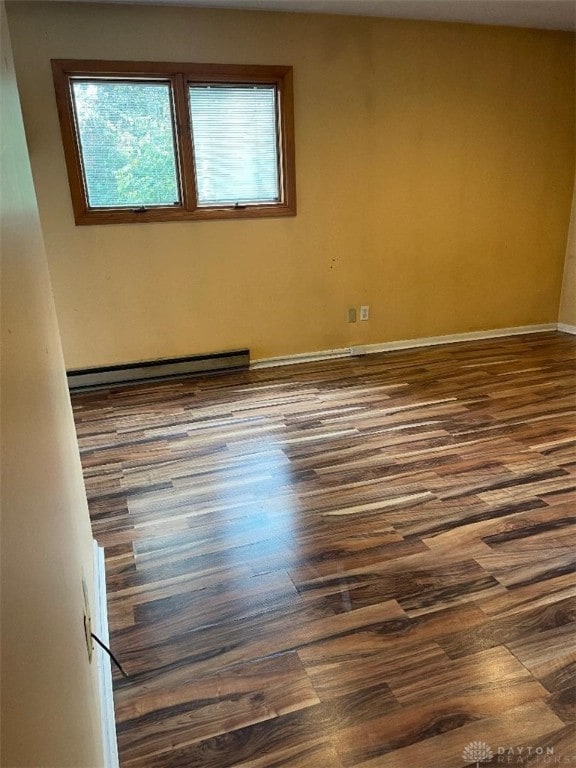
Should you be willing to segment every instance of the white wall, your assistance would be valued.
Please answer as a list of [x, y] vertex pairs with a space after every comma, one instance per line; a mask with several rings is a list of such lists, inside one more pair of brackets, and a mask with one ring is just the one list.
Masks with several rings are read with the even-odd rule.
[[11, 768], [102, 768], [102, 757], [95, 664], [90, 665], [83, 635], [82, 575], [92, 582], [92, 538], [60, 342], [19, 103], [4, 4], [0, 4], [2, 60], [0, 89], [1, 107], [1, 199], [2, 339], [2, 560], [2, 767]]
[[564, 269], [562, 288], [558, 322], [569, 325], [576, 326], [576, 183], [575, 183], [570, 224]]

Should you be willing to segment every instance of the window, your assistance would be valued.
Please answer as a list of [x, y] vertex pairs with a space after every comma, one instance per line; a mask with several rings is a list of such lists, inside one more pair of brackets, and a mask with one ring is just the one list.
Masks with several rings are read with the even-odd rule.
[[296, 214], [291, 67], [160, 64], [139, 64], [128, 62], [93, 62], [53, 60], [52, 65], [69, 182], [76, 224], [87, 224], [258, 217]]

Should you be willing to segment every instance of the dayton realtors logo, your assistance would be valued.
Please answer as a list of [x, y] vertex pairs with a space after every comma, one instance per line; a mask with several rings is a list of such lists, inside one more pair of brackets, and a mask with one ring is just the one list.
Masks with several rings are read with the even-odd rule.
[[486, 743], [482, 741], [472, 741], [463, 749], [462, 757], [465, 763], [471, 764], [475, 764], [476, 768], [480, 768], [480, 764], [483, 763], [490, 762], [494, 755], [490, 746]]
[[576, 766], [576, 756], [557, 756], [554, 752], [554, 747], [542, 746], [504, 747], [500, 746], [493, 750], [490, 745], [482, 741], [471, 741], [463, 750], [462, 757], [465, 763], [472, 764], [477, 768], [483, 768], [482, 764], [490, 763], [494, 765], [543, 765], [547, 766], [554, 765], [569, 765]]

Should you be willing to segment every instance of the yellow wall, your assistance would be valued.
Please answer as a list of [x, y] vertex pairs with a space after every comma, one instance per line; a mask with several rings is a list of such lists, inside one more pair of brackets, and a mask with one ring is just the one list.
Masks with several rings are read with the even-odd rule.
[[576, 327], [576, 184], [575, 184], [572, 207], [571, 219], [567, 246], [559, 314], [559, 322]]
[[2, 593], [2, 766], [9, 768], [102, 768], [102, 760], [95, 665], [90, 666], [83, 634], [82, 574], [92, 581], [92, 538], [61, 348], [18, 99], [4, 7], [0, 4], [2, 37], [0, 158], [1, 164], [2, 374]]
[[[255, 358], [410, 338], [557, 321], [574, 171], [574, 38], [570, 33], [360, 18], [195, 9], [26, 2], [9, 5], [18, 78], [66, 361], [70, 368], [249, 346]], [[195, 222], [79, 227], [74, 226], [49, 65], [51, 57], [289, 64], [294, 66], [298, 209], [296, 218], [237, 222]], [[347, 325], [346, 307], [370, 304], [370, 322]]]

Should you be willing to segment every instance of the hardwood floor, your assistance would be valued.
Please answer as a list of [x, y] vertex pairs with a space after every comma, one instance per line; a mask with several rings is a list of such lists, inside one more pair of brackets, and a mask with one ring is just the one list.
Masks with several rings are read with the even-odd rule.
[[73, 395], [73, 402], [95, 537], [105, 547], [112, 647], [131, 677], [115, 677], [115, 703], [122, 768], [273, 768], [459, 768], [467, 763], [463, 751], [470, 742], [486, 742], [501, 765], [576, 765], [575, 717], [575, 587], [576, 438], [573, 336], [551, 333], [404, 351], [280, 368], [160, 382]]

